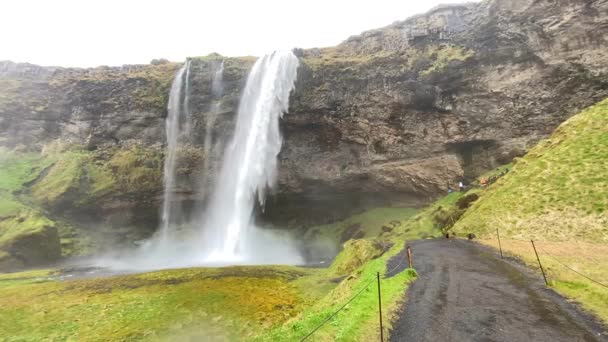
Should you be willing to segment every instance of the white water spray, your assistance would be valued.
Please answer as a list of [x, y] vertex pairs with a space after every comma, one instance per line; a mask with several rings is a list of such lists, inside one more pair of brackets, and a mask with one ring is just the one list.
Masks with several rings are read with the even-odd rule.
[[[189, 66], [187, 62], [177, 73], [174, 79], [171, 87], [167, 110], [168, 114], [166, 121], [166, 129], [167, 149], [164, 164], [164, 177], [163, 181], [164, 189], [163, 203], [161, 213], [161, 226], [159, 232], [159, 238], [161, 242], [166, 242], [168, 237], [172, 218], [172, 207], [174, 199], [176, 162], [178, 142], [180, 135], [180, 127], [182, 111], [182, 91], [184, 83], [184, 73], [188, 74]], [[187, 93], [184, 102], [188, 102]]]
[[[263, 208], [267, 189], [275, 186], [277, 175], [277, 159], [282, 143], [279, 127], [279, 120], [288, 109], [289, 97], [294, 87], [299, 60], [290, 52], [276, 52], [257, 60], [250, 73], [239, 106], [235, 131], [231, 142], [225, 151], [221, 169], [210, 202], [200, 220], [191, 223], [199, 228], [193, 232], [179, 233], [171, 229], [175, 206], [174, 202], [176, 155], [179, 139], [188, 127], [183, 121], [184, 112], [188, 112], [189, 72], [189, 62], [179, 70], [172, 85], [168, 107], [167, 130], [167, 153], [164, 168], [164, 196], [160, 234], [142, 244], [137, 250], [124, 254], [110, 255], [97, 260], [96, 265], [117, 270], [146, 270], [207, 265], [213, 266], [243, 264], [301, 264], [303, 260], [290, 239], [283, 232], [257, 228], [253, 222], [254, 208], [257, 200]], [[222, 88], [221, 76], [223, 67], [216, 71], [212, 84], [215, 99], [221, 98]], [[184, 86], [187, 93], [181, 94]], [[208, 128], [206, 139], [212, 128]]]
[[220, 156], [222, 145], [222, 143], [217, 136], [214, 142], [213, 131], [218, 115], [221, 111], [222, 104], [221, 100], [224, 90], [223, 82], [224, 64], [223, 59], [220, 64], [216, 66], [211, 85], [211, 93], [213, 97], [213, 102], [206, 117], [205, 124], [205, 132], [203, 148], [205, 157], [203, 174], [201, 181], [201, 193], [206, 195], [210, 176], [213, 172], [212, 165], [212, 161], [218, 160]]
[[257, 246], [260, 250], [255, 252], [256, 246], [250, 245], [253, 224], [252, 219], [256, 197], [262, 207], [264, 204], [266, 191], [275, 185], [277, 174], [277, 159], [282, 143], [279, 128], [279, 120], [288, 109], [289, 96], [294, 87], [299, 63], [297, 57], [289, 52], [276, 52], [259, 59], [252, 68], [239, 106], [237, 121], [233, 139], [226, 151], [217, 185], [210, 203], [207, 219], [205, 223], [204, 246], [206, 260], [212, 262], [248, 261], [256, 258], [256, 252], [263, 253], [262, 249], [274, 246]]

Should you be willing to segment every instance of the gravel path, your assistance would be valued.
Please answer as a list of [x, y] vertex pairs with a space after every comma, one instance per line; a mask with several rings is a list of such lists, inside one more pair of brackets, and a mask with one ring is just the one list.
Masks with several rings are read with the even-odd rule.
[[395, 323], [389, 341], [522, 341], [526, 342], [591, 341], [608, 341], [605, 328], [551, 290], [545, 288], [538, 276], [529, 274], [522, 266], [500, 260], [493, 251], [478, 244], [462, 240], [435, 239], [410, 242], [413, 252], [413, 263], [420, 276], [409, 289], [407, 295], [408, 299]]
[[405, 243], [400, 251], [400, 252], [396, 254], [388, 260], [386, 267], [387, 267], [387, 272], [385, 276], [386, 278], [390, 278], [398, 274], [404, 270], [408, 267], [407, 252], [407, 246]]

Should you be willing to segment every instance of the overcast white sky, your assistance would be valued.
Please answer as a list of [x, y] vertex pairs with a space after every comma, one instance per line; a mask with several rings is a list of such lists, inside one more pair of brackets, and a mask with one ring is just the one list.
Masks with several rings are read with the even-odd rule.
[[87, 67], [91, 66], [147, 63], [154, 58], [165, 58], [175, 61], [182, 61], [188, 56], [198, 56], [216, 52], [229, 56], [254, 55], [258, 56], [276, 49], [298, 47], [309, 48], [335, 45], [349, 37], [366, 30], [384, 26], [425, 11], [441, 3], [463, 2], [458, 0], [265, 0], [214, 0], [210, 1], [174, 0], [2, 0], [0, 19], [0, 60], [50, 65]]

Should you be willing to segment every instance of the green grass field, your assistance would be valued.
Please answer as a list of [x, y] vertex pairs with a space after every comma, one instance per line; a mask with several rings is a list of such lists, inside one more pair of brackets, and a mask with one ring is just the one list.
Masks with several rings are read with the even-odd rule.
[[[0, 275], [0, 336], [8, 336], [8, 341], [53, 341], [76, 340], [99, 341], [161, 341], [198, 339], [278, 341], [299, 340], [364, 287], [369, 285], [361, 294], [317, 332], [312, 340], [321, 341], [344, 341], [376, 339], [379, 333], [377, 319], [377, 288], [374, 280], [377, 272], [385, 274], [387, 261], [402, 249], [406, 237], [414, 238], [432, 231], [432, 227], [410, 220], [415, 211], [407, 208], [377, 208], [359, 214], [333, 226], [335, 236], [339, 236], [345, 224], [360, 223], [367, 238], [350, 244], [336, 259], [341, 266], [318, 269], [282, 266], [213, 268], [202, 268], [160, 271], [136, 275], [126, 275], [87, 279], [57, 279], [57, 270], [42, 270]], [[382, 280], [385, 327], [387, 334], [393, 314], [404, 297], [407, 286], [415, 277], [415, 271], [406, 270], [389, 279]], [[391, 242], [392, 248], [378, 257], [377, 245], [384, 246]], [[395, 227], [391, 232], [383, 232], [382, 226]], [[368, 248], [372, 251], [369, 255], [361, 252]]]

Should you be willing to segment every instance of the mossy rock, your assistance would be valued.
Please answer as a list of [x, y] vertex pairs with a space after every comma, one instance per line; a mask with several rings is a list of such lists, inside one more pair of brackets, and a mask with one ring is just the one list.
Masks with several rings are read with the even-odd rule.
[[471, 192], [473, 193], [468, 193], [464, 196], [460, 198], [456, 201], [456, 206], [460, 209], [465, 209], [469, 207], [472, 203], [479, 199], [479, 194], [475, 192]]
[[449, 206], [447, 207], [439, 207], [435, 212], [433, 216], [433, 220], [435, 227], [439, 229], [444, 233], [451, 229], [464, 213], [467, 209], [462, 209], [457, 206]]
[[54, 222], [38, 213], [32, 212], [26, 212], [14, 217], [0, 221], [0, 270], [7, 271], [16, 270], [25, 267], [36, 266], [46, 264], [58, 260], [61, 256], [61, 247], [58, 233]]
[[342, 251], [338, 255], [330, 267], [331, 272], [337, 275], [346, 275], [351, 273], [355, 270], [363, 265], [367, 262], [380, 256], [384, 253], [384, 250], [378, 242], [364, 239], [358, 240], [350, 240], [345, 243]]

